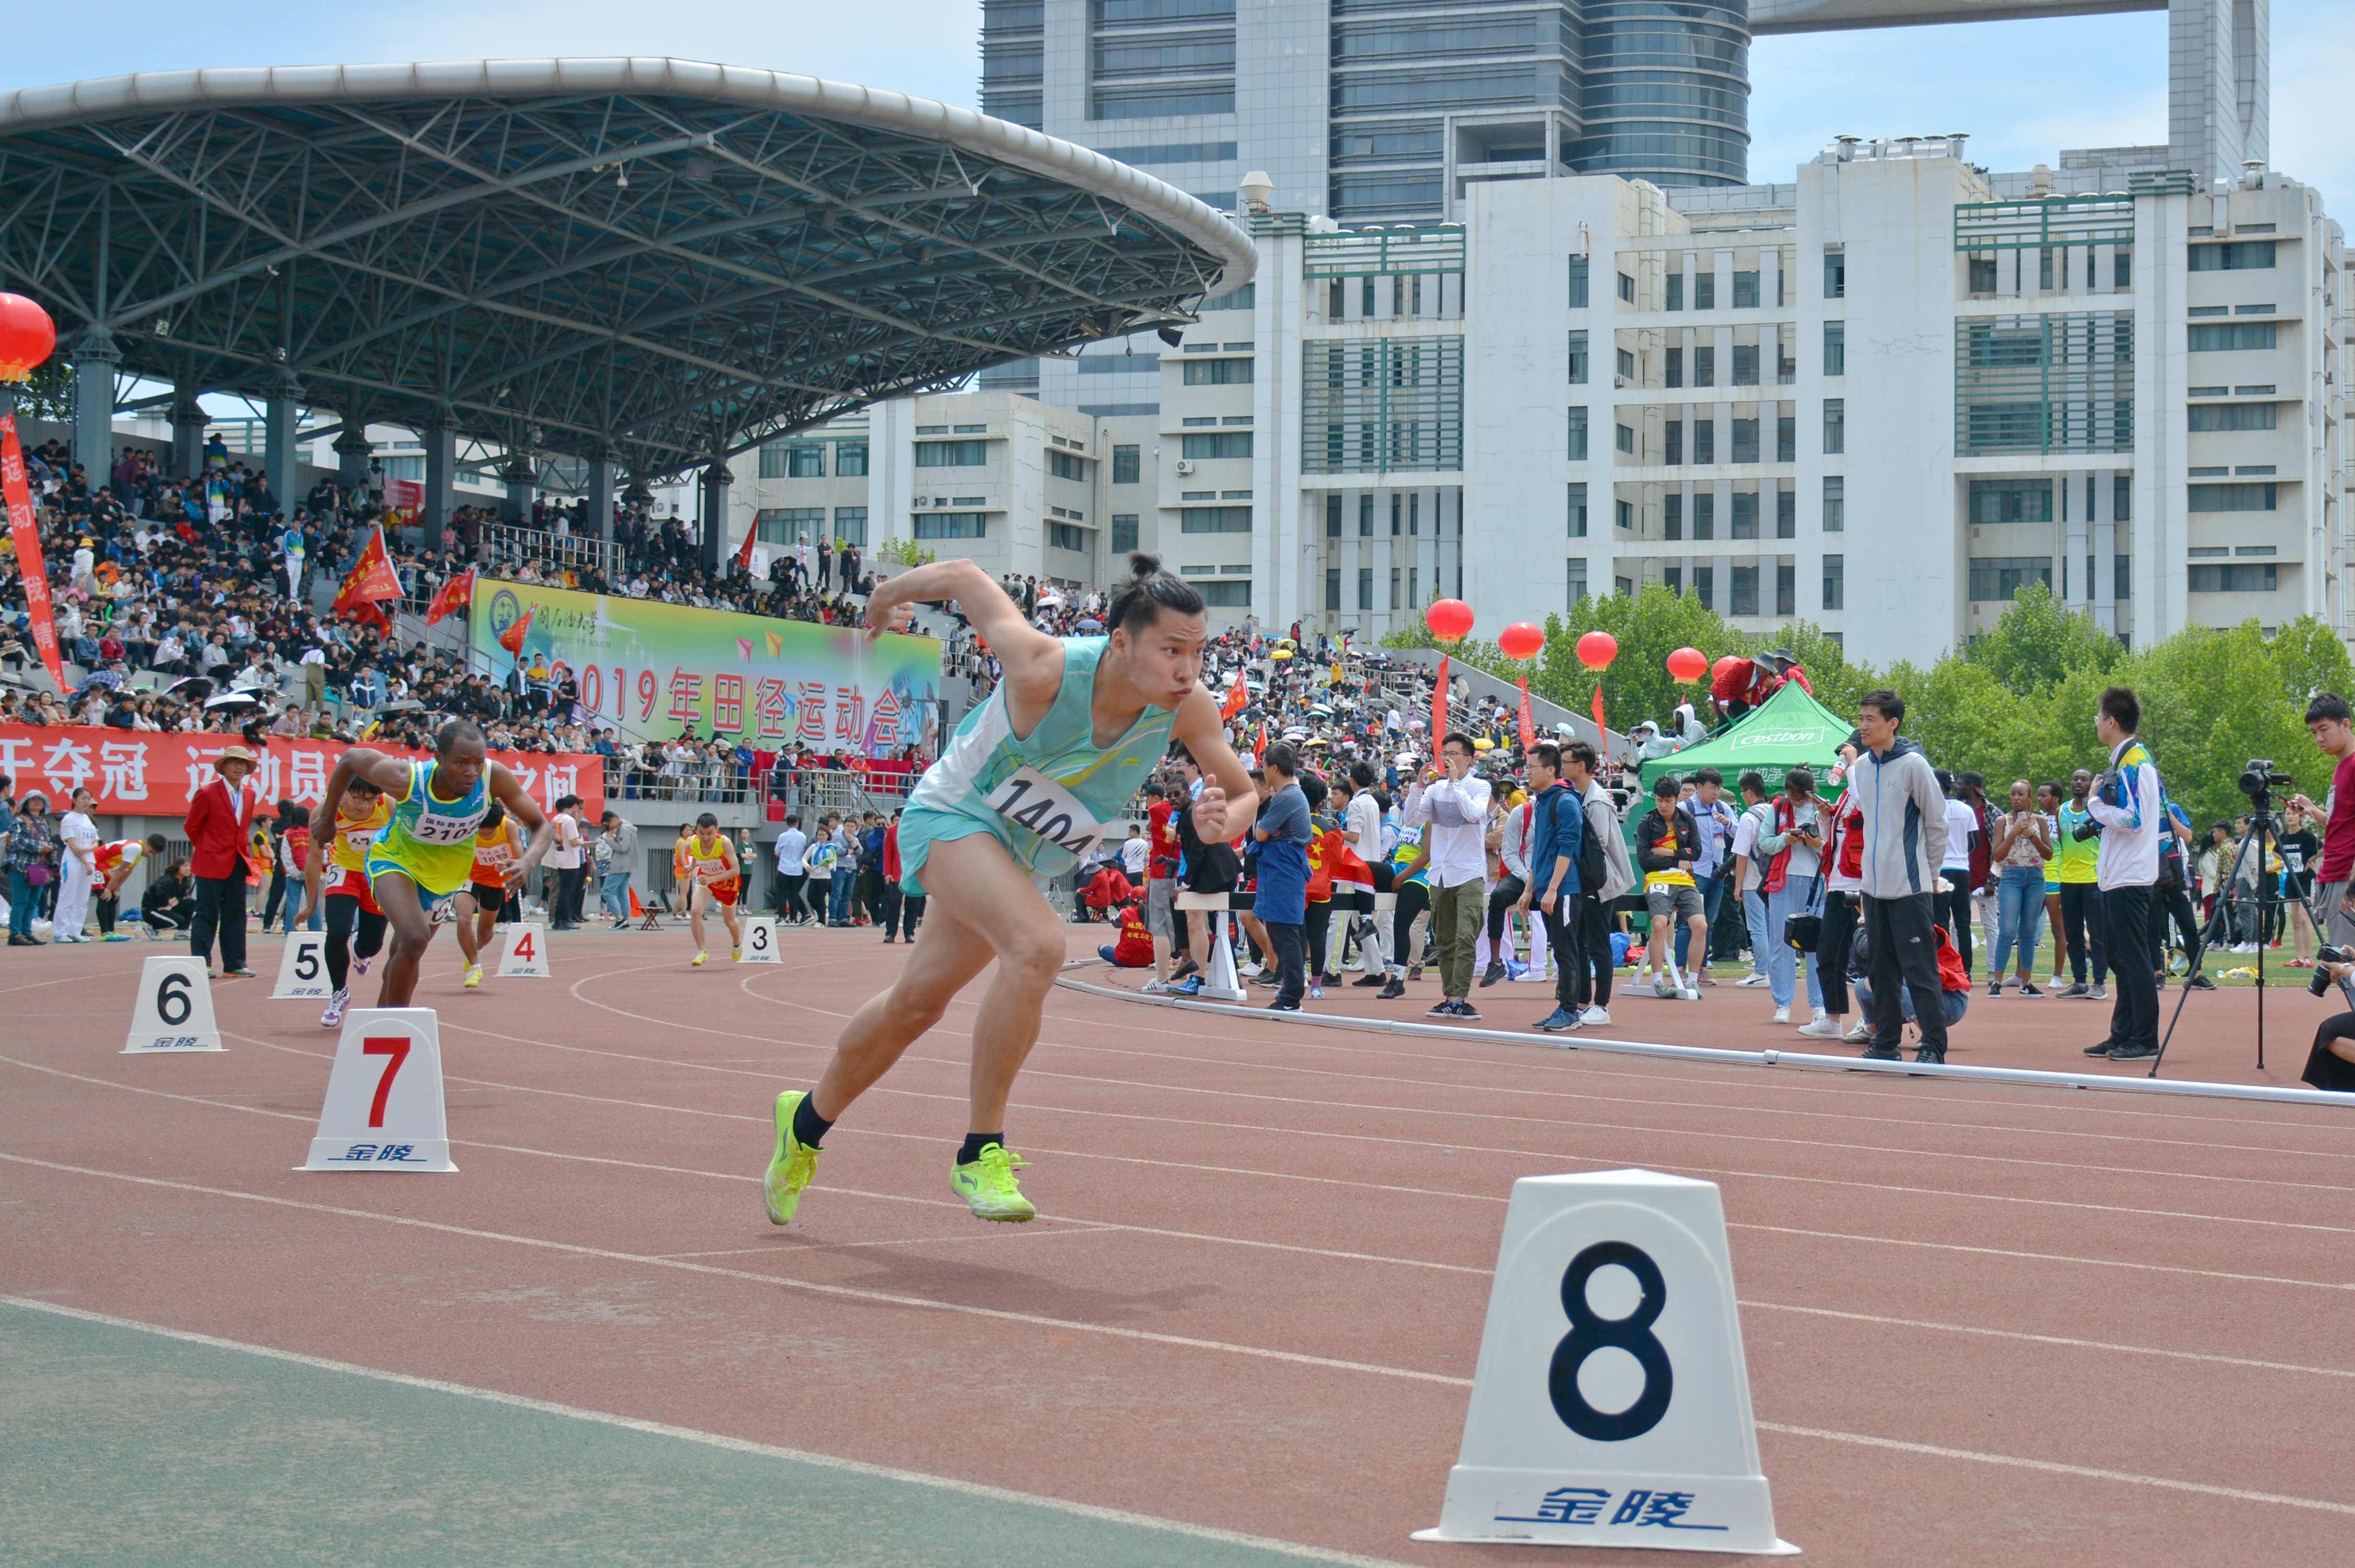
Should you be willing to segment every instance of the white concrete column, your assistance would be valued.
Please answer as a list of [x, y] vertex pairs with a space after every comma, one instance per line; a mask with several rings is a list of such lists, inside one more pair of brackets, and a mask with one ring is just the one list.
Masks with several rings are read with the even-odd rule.
[[[2117, 609], [2115, 592], [2115, 585], [2116, 525], [2115, 514], [2115, 493], [2109, 471], [2095, 472], [2092, 512], [2090, 594], [2097, 624], [2106, 632], [2115, 633], [2117, 627]], [[2072, 476], [2076, 484], [2083, 485], [2083, 478]], [[2083, 510], [2082, 491], [2079, 510]]]
[[[2065, 603], [2073, 611], [2090, 608], [2094, 586], [2087, 564], [2091, 536], [2091, 526], [2081, 489], [2074, 496], [2064, 493], [2055, 498], [2064, 522], [2062, 528], [2067, 568]], [[2065, 487], [2070, 480], [2064, 476], [2054, 482]]]

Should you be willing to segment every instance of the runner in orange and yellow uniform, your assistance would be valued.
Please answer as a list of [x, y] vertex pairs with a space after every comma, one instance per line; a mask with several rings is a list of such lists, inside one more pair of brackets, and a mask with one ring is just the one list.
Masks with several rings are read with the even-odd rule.
[[[305, 867], [306, 904], [296, 927], [305, 927], [325, 895], [327, 967], [334, 993], [321, 1021], [323, 1028], [338, 1026], [348, 1005], [348, 975], [354, 958], [362, 975], [383, 945], [388, 923], [375, 898], [364, 867], [370, 846], [390, 820], [391, 804], [373, 784], [359, 780], [347, 788], [337, 810], [335, 838], [328, 855], [310, 854]], [[358, 942], [352, 942], [356, 925]]]
[[467, 886], [457, 895], [455, 930], [461, 950], [464, 989], [478, 989], [482, 979], [480, 952], [492, 937], [508, 895], [515, 865], [527, 846], [527, 837], [520, 824], [508, 816], [496, 800], [475, 836], [474, 858]]
[[698, 817], [695, 834], [681, 841], [676, 855], [680, 882], [689, 886], [688, 904], [691, 928], [697, 949], [691, 967], [706, 963], [704, 915], [708, 906], [716, 902], [730, 935], [735, 959], [741, 959], [741, 935], [735, 908], [741, 887], [741, 865], [733, 844], [719, 832], [716, 815], [707, 812]]

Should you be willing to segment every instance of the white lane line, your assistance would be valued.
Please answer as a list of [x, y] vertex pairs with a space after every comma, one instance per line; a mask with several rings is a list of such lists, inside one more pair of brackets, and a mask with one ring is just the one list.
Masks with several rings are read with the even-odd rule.
[[2079, 1266], [2173, 1274], [2237, 1282], [2344, 1291], [2355, 1290], [2355, 1282], [2305, 1279], [2122, 1260], [1928, 1241], [1920, 1239], [1867, 1235], [1730, 1220], [1729, 1228], [1872, 1245], [1928, 1249], [2013, 1259], [2053, 1262]]
[[2113, 1351], [2253, 1369], [2355, 1380], [2355, 1371], [2172, 1350], [2165, 1348], [2090, 1340], [2024, 1331], [1963, 1325], [1792, 1304], [1756, 1301], [1742, 1298], [1738, 1303], [1742, 1308], [1786, 1312], [1907, 1329], [1996, 1338], [2069, 1348]]
[[2355, 1505], [2067, 1464], [1757, 1420], [1754, 1425], [1760, 1431], [1881, 1448], [1923, 1456], [2015, 1467], [2264, 1504], [2355, 1515]]
[[26, 1298], [0, 1296], [0, 1304], [328, 1372], [748, 1454], [995, 1501], [1039, 1508], [1059, 1513], [1354, 1568], [1407, 1568], [1398, 1563], [924, 1473], [899, 1469], [440, 1380], [422, 1378], [244, 1341], [234, 1340]]
[[705, 1275], [725, 1279], [911, 1309], [940, 1312], [1334, 1370], [1341, 1370], [1454, 1387], [1469, 1387], [1468, 1379], [1263, 1347], [961, 1304], [854, 1287], [821, 1283], [556, 1240], [480, 1229], [439, 1222], [80, 1166], [0, 1151], [0, 1161], [83, 1176], [419, 1229], [478, 1240]]

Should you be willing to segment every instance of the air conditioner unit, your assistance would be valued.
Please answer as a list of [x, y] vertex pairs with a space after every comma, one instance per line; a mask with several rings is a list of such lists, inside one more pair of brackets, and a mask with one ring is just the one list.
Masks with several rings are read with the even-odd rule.
[[1188, 476], [1192, 474], [1195, 471], [1193, 462], [1181, 460], [1176, 463], [1175, 468], [1177, 473], [1181, 476]]
[[932, 505], [932, 498], [928, 495], [917, 495], [914, 499], [914, 505], [918, 507], [925, 507]]

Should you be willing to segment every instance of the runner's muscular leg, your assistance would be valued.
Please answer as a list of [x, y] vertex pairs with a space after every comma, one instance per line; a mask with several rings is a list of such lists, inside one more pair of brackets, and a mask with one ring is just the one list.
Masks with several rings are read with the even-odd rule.
[[704, 884], [698, 882], [691, 885], [687, 897], [690, 929], [695, 945], [698, 952], [704, 951], [706, 939], [704, 911], [709, 896], [708, 889]]
[[1002, 1132], [1006, 1102], [1015, 1075], [1036, 1039], [1044, 999], [1063, 958], [1063, 936], [1051, 909], [993, 838], [977, 835], [932, 844], [922, 873], [932, 901], [897, 985], [863, 1006], [843, 1033], [837, 1050], [814, 1096], [814, 1110], [829, 1121], [889, 1069], [911, 1042], [941, 1018], [949, 1001], [996, 958], [1000, 967], [974, 1022], [970, 1132]]
[[477, 913], [475, 901], [471, 892], [462, 892], [455, 900], [455, 917], [453, 923], [464, 964], [471, 966], [477, 962], [479, 945], [488, 936], [487, 932], [477, 935], [476, 927]]
[[378, 874], [372, 885], [373, 893], [391, 928], [392, 938], [377, 1005], [380, 1007], [410, 1006], [424, 953], [433, 933], [426, 913], [421, 892], [407, 874], [393, 870]]

